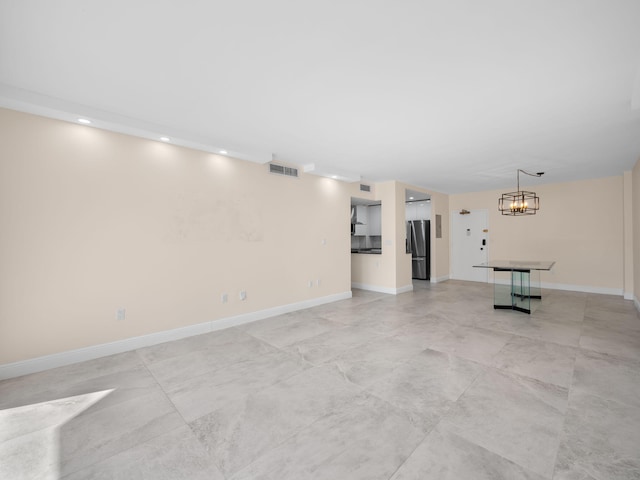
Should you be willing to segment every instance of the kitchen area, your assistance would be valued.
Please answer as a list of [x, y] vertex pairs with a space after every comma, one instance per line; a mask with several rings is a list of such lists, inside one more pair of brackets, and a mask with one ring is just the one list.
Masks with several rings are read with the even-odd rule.
[[[407, 190], [405, 202], [405, 223], [406, 227], [405, 248], [405, 253], [411, 255], [412, 261], [412, 279], [429, 280], [431, 267], [431, 200], [428, 194]], [[359, 254], [380, 255], [382, 251], [381, 210], [381, 201], [351, 197], [351, 254]]]
[[381, 212], [381, 201], [351, 197], [351, 254], [371, 254], [378, 255], [382, 253], [382, 235]]
[[[446, 198], [439, 194], [412, 188], [408, 185], [395, 182], [384, 182], [375, 185], [372, 191], [361, 189], [355, 184], [350, 198], [351, 278], [352, 288], [395, 294], [403, 293], [413, 290], [415, 282], [436, 282], [446, 275], [437, 276], [438, 261], [443, 262], [436, 254], [436, 248], [440, 246], [444, 255], [448, 256], [448, 240], [441, 234], [448, 226], [442, 222], [443, 216], [441, 212], [447, 209]], [[448, 264], [443, 263], [444, 268], [448, 270]]]

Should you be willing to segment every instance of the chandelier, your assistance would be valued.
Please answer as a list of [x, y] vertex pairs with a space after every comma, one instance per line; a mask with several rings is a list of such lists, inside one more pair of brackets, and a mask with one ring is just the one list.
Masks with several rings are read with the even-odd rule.
[[518, 168], [517, 175], [517, 191], [502, 194], [498, 201], [498, 210], [504, 215], [516, 216], [527, 215], [535, 215], [539, 208], [539, 198], [535, 192], [520, 190], [519, 185], [519, 175], [521, 172], [527, 175], [538, 177], [542, 176], [545, 172], [530, 173]]

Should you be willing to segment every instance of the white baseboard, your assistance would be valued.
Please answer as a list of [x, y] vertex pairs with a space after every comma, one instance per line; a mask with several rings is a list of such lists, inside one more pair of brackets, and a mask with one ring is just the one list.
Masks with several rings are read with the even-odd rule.
[[413, 285], [414, 284], [410, 284], [402, 287], [397, 288], [396, 290], [396, 294], [406, 293], [414, 290]]
[[560, 290], [575, 291], [580, 292], [602, 294], [621, 296], [623, 296], [623, 289], [610, 288], [604, 287], [586, 286], [582, 285], [560, 284], [553, 283], [541, 282], [541, 288]]
[[385, 287], [375, 285], [371, 285], [353, 282], [351, 284], [352, 288], [377, 292], [395, 295], [408, 292], [413, 290], [413, 286], [412, 284], [397, 288]]
[[[472, 280], [461, 278], [451, 275], [446, 277], [447, 280], [454, 280], [467, 282], [484, 283], [493, 283], [493, 281], [489, 276], [486, 281], [484, 280]], [[442, 278], [446, 278], [444, 277], [439, 277]]]
[[16, 377], [107, 356], [184, 338], [240, 325], [283, 314], [345, 299], [351, 298], [351, 291], [312, 299], [262, 310], [174, 329], [77, 349], [44, 356], [8, 364], [0, 365], [0, 380]]
[[[557, 290], [572, 291], [588, 293], [605, 294], [610, 295], [623, 296], [623, 289], [619, 289], [611, 288], [580, 285], [564, 284], [544, 282], [540, 282], [540, 287], [544, 289]], [[510, 285], [509, 281], [506, 279], [500, 279], [494, 282], [501, 285]], [[490, 280], [488, 283], [495, 283]]]
[[637, 310], [640, 312], [640, 302], [638, 298], [634, 295], [633, 298], [634, 304]]
[[634, 300], [635, 297], [633, 292], [624, 292], [623, 297], [626, 300]]
[[430, 279], [431, 283], [438, 283], [446, 281], [450, 279], [450, 277], [449, 275], [445, 275], [447, 276], [443, 276], [434, 278], [433, 277]]

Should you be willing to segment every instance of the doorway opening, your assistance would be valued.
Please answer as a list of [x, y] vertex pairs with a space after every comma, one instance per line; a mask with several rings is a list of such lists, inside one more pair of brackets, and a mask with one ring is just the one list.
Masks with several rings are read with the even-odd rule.
[[406, 253], [411, 253], [412, 271], [412, 278], [418, 280], [430, 280], [431, 274], [431, 196], [425, 193], [407, 189], [405, 192], [405, 211], [406, 233]]

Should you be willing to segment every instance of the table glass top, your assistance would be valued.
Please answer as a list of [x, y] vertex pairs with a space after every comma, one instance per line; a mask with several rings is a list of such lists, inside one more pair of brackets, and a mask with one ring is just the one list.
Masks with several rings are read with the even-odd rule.
[[551, 270], [556, 261], [531, 261], [509, 260], [494, 260], [473, 266], [479, 268], [508, 269], [519, 270]]

